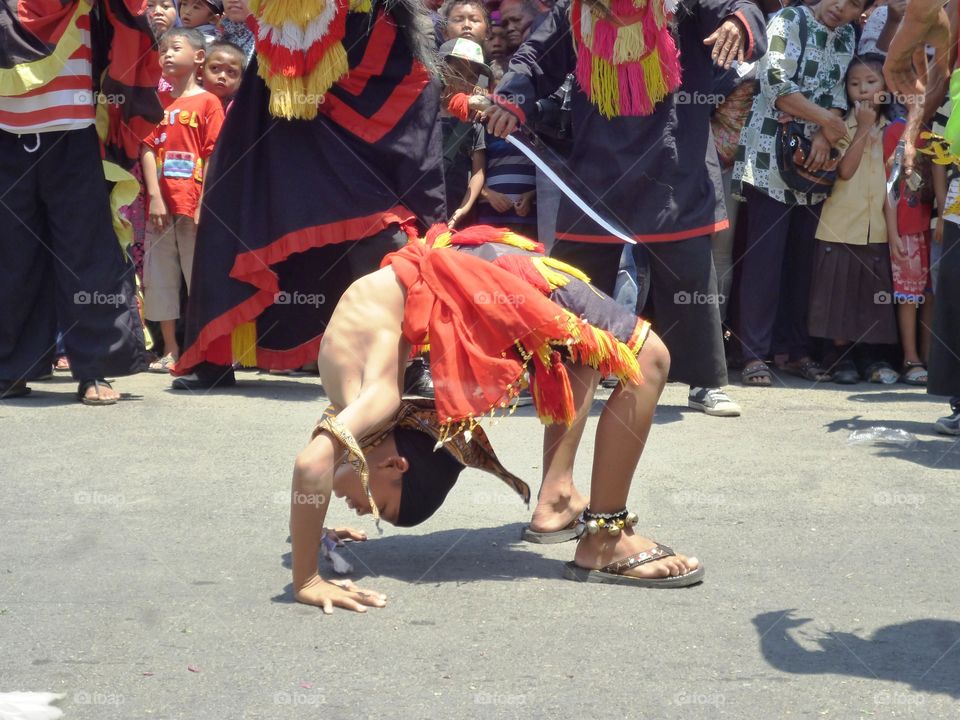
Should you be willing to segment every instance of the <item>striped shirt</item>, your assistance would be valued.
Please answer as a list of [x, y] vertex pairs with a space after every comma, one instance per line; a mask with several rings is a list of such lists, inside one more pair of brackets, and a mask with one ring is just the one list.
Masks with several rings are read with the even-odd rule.
[[18, 134], [82, 129], [95, 123], [95, 110], [92, 77], [92, 53], [89, 18], [85, 13], [76, 20], [81, 42], [65, 63], [58, 74], [45, 84], [17, 96], [0, 97], [0, 129]]
[[[486, 138], [486, 186], [490, 189], [503, 194], [516, 203], [524, 193], [536, 190], [536, 173], [532, 162], [516, 148], [504, 140], [487, 133]], [[486, 201], [482, 200], [478, 202], [478, 222], [491, 225], [514, 224], [534, 225], [537, 221], [536, 211], [532, 210], [525, 216], [518, 215], [514, 207], [502, 213], [498, 212]]]

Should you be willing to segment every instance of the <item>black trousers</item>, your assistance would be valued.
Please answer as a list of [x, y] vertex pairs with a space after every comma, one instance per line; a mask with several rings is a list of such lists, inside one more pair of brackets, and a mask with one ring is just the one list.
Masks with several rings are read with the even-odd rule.
[[822, 203], [814, 206], [784, 204], [749, 186], [745, 186], [745, 195], [748, 205], [747, 245], [744, 254], [739, 260], [738, 332], [742, 345], [744, 362], [768, 359], [773, 352], [787, 352], [795, 361], [811, 354], [807, 322], [816, 234]]
[[945, 221], [942, 254], [938, 270], [939, 272], [930, 347], [928, 393], [936, 395], [960, 396], [960, 225]]
[[[655, 310], [654, 329], [664, 342], [671, 354], [669, 380], [701, 387], [720, 387], [728, 383], [718, 299], [717, 279], [713, 263], [710, 235], [677, 241], [652, 243], [634, 246], [634, 254], [638, 267], [645, 262], [649, 267], [648, 277]], [[551, 255], [584, 271], [599, 290], [613, 296], [623, 245], [558, 241], [551, 250]], [[648, 292], [642, 287], [639, 294], [642, 299]]]
[[112, 225], [107, 184], [103, 172], [95, 127], [80, 130], [19, 135], [0, 130], [0, 381], [30, 380], [48, 374], [55, 350], [58, 324], [74, 377], [81, 380], [129, 374], [145, 369], [143, 332], [137, 312], [132, 262], [125, 260]]

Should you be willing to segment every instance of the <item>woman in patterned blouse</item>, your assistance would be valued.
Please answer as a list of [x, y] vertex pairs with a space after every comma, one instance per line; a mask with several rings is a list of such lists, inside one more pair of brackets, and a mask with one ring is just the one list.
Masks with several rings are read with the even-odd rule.
[[825, 193], [799, 194], [787, 188], [778, 170], [775, 147], [778, 123], [787, 116], [800, 122], [813, 146], [806, 165], [808, 170], [832, 169], [837, 161], [831, 159], [831, 150], [848, 139], [843, 118], [848, 107], [844, 77], [855, 50], [854, 22], [873, 0], [822, 0], [815, 7], [800, 5], [784, 9], [767, 25], [768, 51], [758, 64], [760, 88], [742, 132], [734, 169], [733, 192], [748, 202], [748, 242], [742, 263], [739, 301], [744, 364], [743, 377], [744, 384], [770, 386], [771, 374], [765, 360], [772, 351], [789, 353], [791, 362], [784, 368], [812, 380], [824, 378], [824, 373], [810, 358], [806, 320], [815, 234]]

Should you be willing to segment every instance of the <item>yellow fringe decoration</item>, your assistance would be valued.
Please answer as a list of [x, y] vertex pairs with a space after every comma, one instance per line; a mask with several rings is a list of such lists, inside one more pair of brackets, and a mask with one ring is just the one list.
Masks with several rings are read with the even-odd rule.
[[[591, 83], [591, 99], [602, 115], [609, 119], [619, 115], [620, 102], [618, 75], [615, 66], [596, 55], [592, 55]], [[664, 85], [662, 77], [659, 84]], [[646, 77], [646, 63], [644, 69]]]
[[610, 333], [595, 327], [580, 319], [569, 311], [565, 310], [575, 327], [572, 332], [574, 339], [571, 349], [574, 359], [598, 370], [605, 376], [614, 375], [622, 382], [642, 383], [643, 376], [636, 356], [627, 345], [616, 338]]
[[620, 27], [617, 31], [617, 37], [614, 45], [613, 56], [615, 63], [623, 63], [637, 61], [646, 53], [642, 23], [638, 22], [628, 26]]
[[537, 246], [537, 242], [511, 231], [506, 231], [495, 240], [497, 242], [529, 251], [534, 251]]
[[453, 234], [451, 231], [447, 231], [437, 236], [437, 237], [434, 241], [433, 248], [444, 248], [452, 246], [451, 239]]
[[586, 283], [590, 283], [590, 277], [585, 274], [582, 270], [557, 259], [546, 256], [540, 258], [544, 265], [572, 276]]
[[[285, 22], [293, 22], [302, 28], [307, 26], [310, 22], [323, 13], [327, 0], [255, 0], [257, 7], [254, 7], [254, 1], [249, 3], [251, 11], [261, 23], [280, 28]], [[256, 14], [262, 6], [262, 14]]]
[[654, 52], [641, 60], [647, 92], [650, 99], [653, 104], [658, 103], [666, 97], [668, 93], [668, 87], [661, 68], [659, 52]]
[[237, 326], [233, 330], [231, 336], [232, 354], [234, 361], [245, 367], [257, 367], [256, 348], [257, 343], [256, 326], [254, 322], [248, 322]]
[[349, 5], [349, 12], [370, 13], [372, 10], [372, 4], [371, 0], [350, 0]]
[[346, 75], [349, 69], [347, 54], [342, 43], [336, 43], [331, 47], [309, 75], [304, 77], [287, 77], [272, 73], [268, 59], [258, 54], [258, 73], [271, 91], [269, 110], [272, 116], [287, 119], [314, 119], [318, 113], [318, 107], [323, 97], [333, 84]]

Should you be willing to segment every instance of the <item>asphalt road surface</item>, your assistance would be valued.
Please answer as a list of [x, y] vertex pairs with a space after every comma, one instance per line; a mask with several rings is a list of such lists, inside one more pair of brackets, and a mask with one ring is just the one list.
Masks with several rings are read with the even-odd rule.
[[[947, 410], [946, 403], [907, 386], [817, 386], [797, 380], [769, 389], [732, 387], [730, 393], [745, 409], [741, 419], [712, 418], [686, 409], [686, 387], [668, 385], [629, 499], [645, 534], [702, 560], [708, 571], [702, 586], [674, 591], [577, 584], [561, 578], [562, 562], [572, 558], [573, 544], [538, 546], [518, 542], [529, 511], [494, 477], [467, 470], [435, 518], [414, 530], [387, 529], [382, 536], [336, 500], [327, 523], [364, 528], [372, 539], [348, 549], [358, 583], [388, 594], [388, 607], [361, 615], [340, 611], [329, 617], [291, 601], [287, 523], [290, 469], [325, 401], [318, 380], [240, 373], [237, 388], [203, 394], [171, 392], [166, 376], [140, 375], [117, 383], [130, 397], [116, 407], [87, 408], [74, 401], [75, 384], [64, 376], [36, 386], [32, 397], [0, 403], [0, 690], [58, 691], [66, 720], [358, 718], [817, 718], [960, 717], [960, 573], [957, 568], [960, 441], [934, 434], [930, 423]], [[487, 429], [505, 465], [538, 487], [541, 433], [537, 419], [523, 409]], [[849, 445], [850, 432], [875, 426], [908, 431], [913, 444]], [[596, 411], [577, 462], [581, 488], [587, 492]]]

